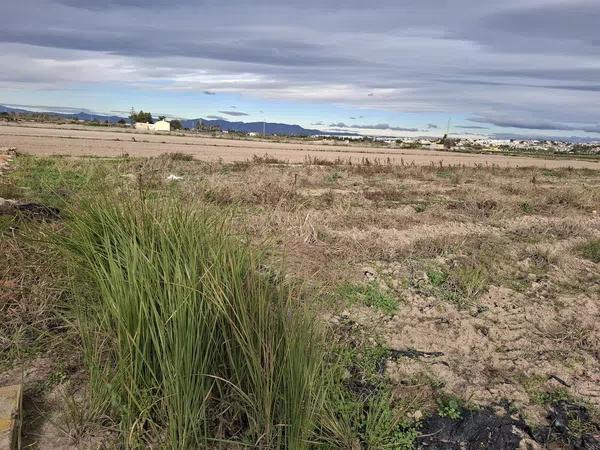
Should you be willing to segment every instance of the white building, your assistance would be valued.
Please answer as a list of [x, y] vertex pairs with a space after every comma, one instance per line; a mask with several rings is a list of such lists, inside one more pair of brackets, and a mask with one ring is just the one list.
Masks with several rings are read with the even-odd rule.
[[135, 130], [150, 131], [154, 131], [171, 132], [171, 127], [170, 122], [165, 120], [160, 120], [153, 124], [142, 122], [135, 122]]
[[135, 125], [135, 129], [138, 130], [146, 131], [150, 131], [150, 128], [151, 124], [142, 122], [136, 122]]
[[152, 130], [155, 131], [164, 131], [169, 132], [171, 131], [171, 127], [170, 122], [169, 122], [165, 120], [161, 120], [156, 122], [153, 126]]

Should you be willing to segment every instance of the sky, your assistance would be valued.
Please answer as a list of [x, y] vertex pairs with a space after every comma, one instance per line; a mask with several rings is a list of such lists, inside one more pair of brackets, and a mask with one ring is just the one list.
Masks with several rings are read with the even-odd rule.
[[0, 104], [61, 111], [84, 110], [126, 116], [132, 107], [171, 117], [295, 123], [309, 128], [388, 135], [442, 135], [449, 127], [452, 134], [578, 136], [600, 138], [600, 0], [378, 0], [374, 1], [304, 0], [300, 2], [265, 0], [180, 0], [171, 2], [148, 0], [21, 0], [4, 2], [0, 16]]

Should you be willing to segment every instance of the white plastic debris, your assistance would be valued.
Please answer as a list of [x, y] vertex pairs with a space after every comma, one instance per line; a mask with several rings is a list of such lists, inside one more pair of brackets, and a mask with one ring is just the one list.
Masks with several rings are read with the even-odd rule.
[[170, 174], [166, 179], [169, 181], [178, 181], [183, 180], [183, 178], [182, 176], [178, 176], [173, 174]]

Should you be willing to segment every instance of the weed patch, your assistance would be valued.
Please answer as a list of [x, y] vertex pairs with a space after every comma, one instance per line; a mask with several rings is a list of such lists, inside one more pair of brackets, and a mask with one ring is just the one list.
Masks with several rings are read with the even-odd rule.
[[169, 159], [173, 161], [192, 161], [194, 157], [190, 154], [188, 154], [180, 152], [171, 152], [169, 153], [165, 153], [160, 155], [160, 158], [167, 159]]
[[371, 346], [360, 344], [352, 349], [343, 344], [339, 352], [340, 369], [337, 389], [333, 389], [327, 405], [323, 426], [325, 442], [336, 448], [392, 448], [402, 450], [407, 450], [415, 448], [418, 432], [419, 423], [407, 417], [412, 404], [393, 394], [390, 384], [384, 374], [385, 363], [390, 355], [389, 351], [381, 346]]
[[[485, 289], [487, 285], [488, 279], [487, 270], [483, 267], [467, 263], [459, 263], [451, 265], [425, 265], [425, 278], [412, 277], [411, 285], [425, 295], [431, 295], [453, 303], [460, 307], [469, 307]], [[412, 269], [418, 272], [422, 271], [422, 265], [416, 264], [420, 268]]]
[[578, 247], [579, 253], [585, 258], [595, 263], [600, 263], [600, 239], [592, 239], [583, 244]]
[[105, 166], [93, 164], [65, 164], [60, 158], [40, 158], [28, 156], [18, 156], [13, 165], [13, 169], [5, 175], [0, 183], [0, 197], [17, 199], [26, 198], [31, 201], [35, 201], [50, 206], [60, 206], [83, 188], [90, 189], [92, 184], [97, 183], [106, 175]]
[[443, 396], [438, 399], [438, 415], [441, 417], [445, 417], [449, 418], [453, 420], [459, 420], [462, 416], [462, 412], [463, 406], [461, 401], [457, 397], [451, 396]]
[[390, 293], [384, 291], [378, 283], [374, 282], [369, 283], [364, 285], [346, 285], [341, 288], [340, 292], [340, 296], [351, 302], [358, 302], [377, 309], [387, 314], [392, 315], [396, 313], [399, 307], [398, 299]]

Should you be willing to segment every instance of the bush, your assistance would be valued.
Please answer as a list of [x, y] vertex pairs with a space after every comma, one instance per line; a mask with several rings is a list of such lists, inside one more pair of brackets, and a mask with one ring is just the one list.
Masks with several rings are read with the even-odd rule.
[[90, 375], [93, 398], [109, 416], [119, 423], [127, 447], [194, 448], [213, 448], [220, 442], [239, 442], [262, 448], [304, 449], [315, 428], [325, 389], [322, 342], [314, 321], [293, 300], [295, 290], [281, 281], [274, 282], [265, 271], [256, 252], [229, 234], [222, 214], [209, 210], [190, 210], [172, 202], [121, 202], [113, 200], [93, 202], [72, 215], [69, 239], [61, 243], [73, 258], [79, 285], [78, 322]]

